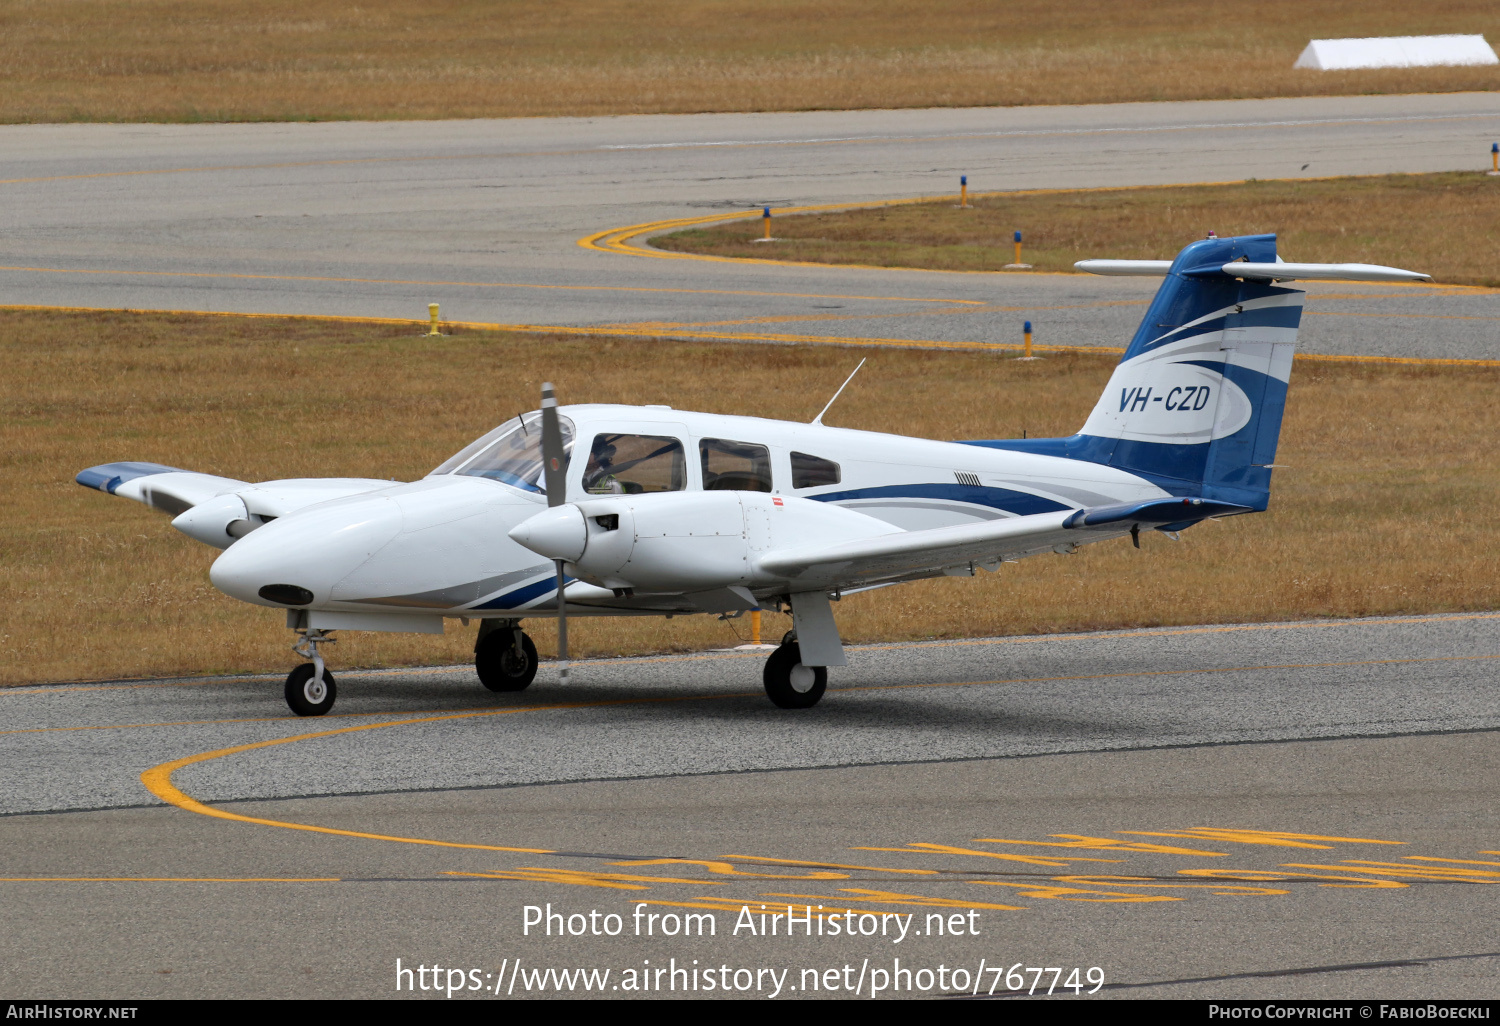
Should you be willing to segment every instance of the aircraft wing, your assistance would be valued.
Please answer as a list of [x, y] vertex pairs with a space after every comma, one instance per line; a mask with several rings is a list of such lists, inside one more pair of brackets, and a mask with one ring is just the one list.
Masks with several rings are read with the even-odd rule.
[[990, 565], [1048, 551], [1070, 552], [1079, 545], [1128, 533], [1134, 528], [1178, 530], [1205, 518], [1251, 511], [1246, 507], [1208, 499], [1174, 497], [1142, 502], [1020, 516], [977, 524], [898, 533], [826, 545], [793, 548], [770, 552], [757, 561], [760, 571], [792, 580], [794, 587], [805, 584], [808, 590], [857, 587], [885, 580], [973, 565]]
[[82, 471], [76, 477], [76, 482], [81, 485], [135, 500], [174, 516], [192, 507], [222, 494], [251, 486], [249, 482], [181, 470], [177, 468], [146, 462], [119, 462], [92, 467]]
[[389, 487], [392, 481], [354, 478], [290, 479], [256, 483], [199, 473], [148, 462], [121, 462], [90, 467], [75, 477], [78, 484], [114, 495], [130, 498], [176, 517], [188, 510], [224, 496], [235, 496], [244, 504], [239, 516], [251, 514], [265, 520], [283, 516], [319, 502]]

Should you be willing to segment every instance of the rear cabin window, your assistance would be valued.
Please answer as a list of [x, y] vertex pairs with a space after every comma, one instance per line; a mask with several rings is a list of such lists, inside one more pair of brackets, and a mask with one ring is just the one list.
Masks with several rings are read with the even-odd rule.
[[584, 490], [591, 494], [635, 494], [682, 490], [686, 484], [686, 463], [683, 444], [674, 437], [604, 433], [596, 436], [592, 444], [583, 479]]
[[763, 445], [722, 439], [706, 438], [699, 441], [704, 490], [723, 490], [772, 492], [772, 476], [769, 450]]
[[793, 488], [798, 489], [839, 484], [841, 479], [840, 468], [838, 464], [832, 461], [807, 454], [793, 451], [791, 455], [791, 461]]

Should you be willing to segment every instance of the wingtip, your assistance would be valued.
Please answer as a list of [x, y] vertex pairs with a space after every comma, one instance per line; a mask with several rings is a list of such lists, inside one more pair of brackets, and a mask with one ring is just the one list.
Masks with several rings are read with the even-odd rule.
[[94, 466], [79, 472], [74, 479], [77, 484], [93, 489], [114, 494], [121, 484], [136, 478], [165, 473], [182, 473], [179, 468], [146, 462], [128, 461]]

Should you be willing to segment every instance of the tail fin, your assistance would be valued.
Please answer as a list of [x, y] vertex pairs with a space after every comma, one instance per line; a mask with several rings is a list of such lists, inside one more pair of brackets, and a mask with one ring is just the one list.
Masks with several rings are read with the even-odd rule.
[[985, 441], [971, 444], [1077, 459], [1107, 465], [1149, 480], [1171, 494], [1216, 500], [1256, 510], [1266, 509], [1304, 293], [1273, 282], [1303, 279], [1389, 282], [1431, 280], [1426, 274], [1381, 265], [1284, 263], [1277, 257], [1275, 234], [1198, 240], [1184, 248], [1173, 261], [1079, 261], [1078, 270], [1115, 275], [1166, 275], [1163, 283], [1099, 401], [1079, 433], [1068, 438]]
[[1257, 279], [1233, 277], [1228, 266], [1241, 261], [1261, 266], [1277, 263], [1275, 235], [1199, 240], [1179, 253], [1102, 396], [1079, 434], [1069, 441], [1069, 455], [1121, 469], [1151, 480], [1173, 494], [1198, 495], [1262, 510], [1266, 509], [1304, 293]]
[[[1084, 261], [1078, 266], [1098, 273], [1167, 275], [1105, 390], [1080, 432], [1069, 438], [992, 441], [977, 444], [1082, 460], [1111, 466], [1149, 480], [1171, 494], [1215, 499], [1260, 511], [1268, 507], [1271, 465], [1275, 458], [1304, 292], [1271, 284], [1265, 267], [1300, 266], [1278, 264], [1274, 234], [1201, 240], [1186, 246], [1169, 266], [1159, 261]], [[1236, 263], [1257, 277], [1228, 273]]]

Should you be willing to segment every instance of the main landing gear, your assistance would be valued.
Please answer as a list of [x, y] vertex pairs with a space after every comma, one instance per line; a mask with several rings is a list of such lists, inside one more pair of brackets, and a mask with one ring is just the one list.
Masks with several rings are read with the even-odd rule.
[[521, 630], [518, 621], [483, 620], [475, 647], [475, 668], [482, 684], [493, 692], [514, 692], [523, 690], [531, 684], [537, 672], [539, 660], [536, 649], [530, 637]]
[[314, 661], [298, 665], [288, 676], [285, 687], [286, 701], [293, 712], [300, 716], [320, 716], [329, 712], [335, 703], [336, 687], [334, 678], [327, 670], [317, 646], [323, 642], [333, 643], [334, 639], [315, 629], [300, 631], [301, 637], [292, 650]]
[[788, 632], [780, 645], [768, 658], [763, 671], [764, 688], [772, 703], [783, 709], [800, 709], [813, 707], [820, 700], [826, 690], [827, 680], [827, 667], [810, 667], [803, 664], [795, 632]]

